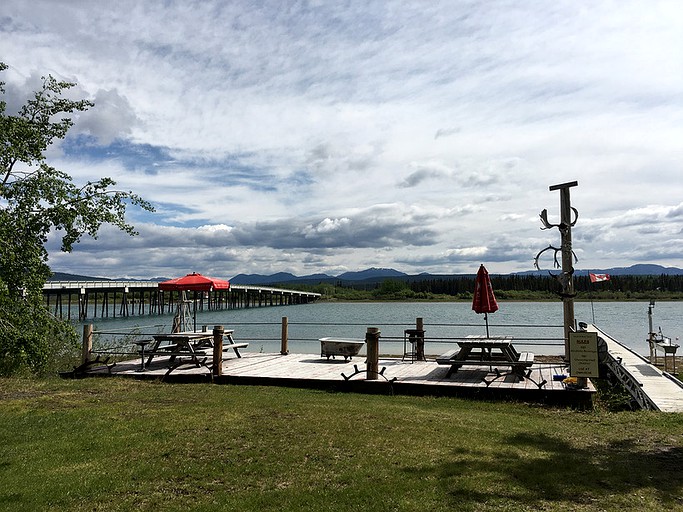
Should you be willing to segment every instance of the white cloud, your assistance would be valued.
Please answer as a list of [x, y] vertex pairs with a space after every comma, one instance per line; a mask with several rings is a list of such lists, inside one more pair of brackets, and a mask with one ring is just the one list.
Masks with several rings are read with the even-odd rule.
[[10, 68], [3, 78], [14, 98], [28, 91], [45, 72], [79, 83], [74, 92], [94, 100], [97, 106], [81, 117], [73, 131], [92, 134], [103, 147], [64, 144], [50, 153], [53, 163], [82, 181], [108, 175], [155, 203], [159, 212], [154, 218], [131, 211], [142, 236], [133, 240], [106, 229], [96, 243], [84, 242], [72, 256], [53, 254], [51, 263], [61, 271], [105, 261], [114, 275], [129, 272], [122, 261], [102, 259], [102, 253], [124, 247], [139, 260], [138, 274], [179, 274], [193, 261], [232, 275], [240, 272], [353, 270], [370, 266], [398, 267], [405, 271], [465, 271], [480, 258], [491, 258], [502, 271], [529, 269], [535, 253], [560, 236], [550, 231], [539, 237], [537, 215], [545, 207], [555, 219], [559, 198], [547, 186], [578, 179], [571, 198], [581, 215], [574, 234], [582, 265], [600, 267], [646, 262], [683, 266], [680, 225], [683, 63], [677, 50], [683, 46], [683, 7], [676, 1], [597, 3], [511, 1], [450, 4], [401, 2], [297, 3], [283, 9], [279, 3], [123, 1], [111, 4], [51, 0], [9, 1], [3, 5], [2, 35]]

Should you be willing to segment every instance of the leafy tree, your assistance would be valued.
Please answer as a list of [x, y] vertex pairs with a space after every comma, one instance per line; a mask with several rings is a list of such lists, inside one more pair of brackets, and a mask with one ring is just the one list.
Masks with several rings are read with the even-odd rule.
[[[20, 109], [16, 115], [6, 115], [6, 101], [0, 100], [0, 319], [0, 373], [5, 374], [23, 371], [38, 373], [45, 369], [51, 357], [75, 340], [75, 332], [50, 315], [42, 299], [42, 287], [51, 274], [47, 261], [48, 255], [45, 245], [51, 232], [61, 235], [61, 250], [69, 253], [84, 233], [96, 238], [102, 224], [112, 224], [132, 235], [136, 234], [133, 227], [125, 221], [126, 208], [131, 204], [153, 212], [151, 204], [131, 192], [112, 190], [115, 182], [107, 177], [78, 186], [68, 174], [49, 165], [44, 153], [55, 140], [64, 138], [74, 123], [70, 116], [94, 105], [88, 100], [70, 100], [63, 93], [75, 85], [49, 76], [42, 78], [42, 86]], [[0, 82], [0, 94], [5, 95], [4, 82]], [[0, 62], [0, 72], [8, 68]]]

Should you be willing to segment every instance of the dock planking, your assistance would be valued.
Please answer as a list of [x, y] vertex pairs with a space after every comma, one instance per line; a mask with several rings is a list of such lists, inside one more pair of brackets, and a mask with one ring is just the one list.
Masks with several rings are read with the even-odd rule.
[[242, 353], [242, 358], [230, 357], [223, 360], [221, 377], [211, 377], [211, 357], [201, 366], [189, 364], [181, 366], [168, 373], [170, 362], [168, 357], [157, 357], [145, 371], [140, 371], [140, 359], [119, 362], [112, 368], [99, 368], [89, 372], [94, 374], [147, 379], [161, 379], [175, 382], [205, 380], [212, 380], [219, 384], [271, 385], [345, 391], [417, 395], [458, 396], [554, 403], [590, 404], [595, 390], [592, 386], [584, 390], [567, 390], [563, 383], [553, 379], [553, 375], [560, 374], [564, 371], [563, 363], [537, 363], [531, 369], [530, 378], [521, 379], [507, 373], [507, 368], [501, 368], [497, 377], [495, 364], [489, 368], [465, 365], [447, 378], [448, 368], [438, 364], [433, 360], [411, 362], [392, 357], [380, 357], [379, 368], [381, 373], [376, 380], [366, 380], [365, 357], [359, 356], [345, 361], [343, 357], [327, 359], [315, 354]]
[[645, 358], [630, 349], [593, 325], [588, 325], [588, 331], [597, 332], [600, 337], [605, 340], [608, 349], [609, 365], [617, 373], [621, 380], [629, 380], [634, 384], [624, 383], [626, 387], [636, 391], [635, 395], [641, 395], [641, 400], [654, 409], [664, 412], [683, 412], [683, 384], [665, 372], [653, 365]]

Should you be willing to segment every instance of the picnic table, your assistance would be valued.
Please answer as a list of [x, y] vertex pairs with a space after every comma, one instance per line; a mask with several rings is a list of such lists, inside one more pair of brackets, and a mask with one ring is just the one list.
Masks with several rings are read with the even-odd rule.
[[529, 352], [518, 352], [512, 344], [512, 336], [492, 336], [470, 335], [465, 338], [457, 341], [460, 348], [449, 351], [437, 357], [437, 363], [443, 365], [450, 365], [447, 378], [464, 365], [485, 366], [491, 367], [496, 366], [511, 366], [513, 374], [523, 378], [528, 369], [534, 362], [534, 354]]
[[[206, 360], [205, 356], [204, 361], [200, 361], [198, 357], [207, 355], [208, 349], [213, 349], [213, 333], [204, 331], [187, 331], [189, 332], [167, 333], [153, 335], [154, 343], [151, 349], [145, 352], [148, 356], [147, 362], [145, 366], [149, 366], [155, 356], [170, 356], [170, 361], [174, 362], [176, 358], [183, 357], [189, 357], [191, 362], [200, 367]], [[223, 347], [223, 351], [233, 350], [238, 358], [242, 358], [239, 349], [247, 347], [249, 343], [235, 343], [233, 336], [234, 330], [225, 330], [223, 336], [224, 343]]]

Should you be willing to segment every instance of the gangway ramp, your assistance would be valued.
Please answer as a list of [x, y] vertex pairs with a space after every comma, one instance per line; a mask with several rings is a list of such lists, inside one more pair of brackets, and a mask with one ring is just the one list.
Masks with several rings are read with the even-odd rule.
[[683, 383], [653, 365], [644, 357], [627, 347], [604, 332], [594, 325], [588, 324], [587, 332], [596, 332], [607, 344], [608, 354], [606, 363], [611, 371], [621, 382], [642, 408], [666, 412], [683, 412]]

